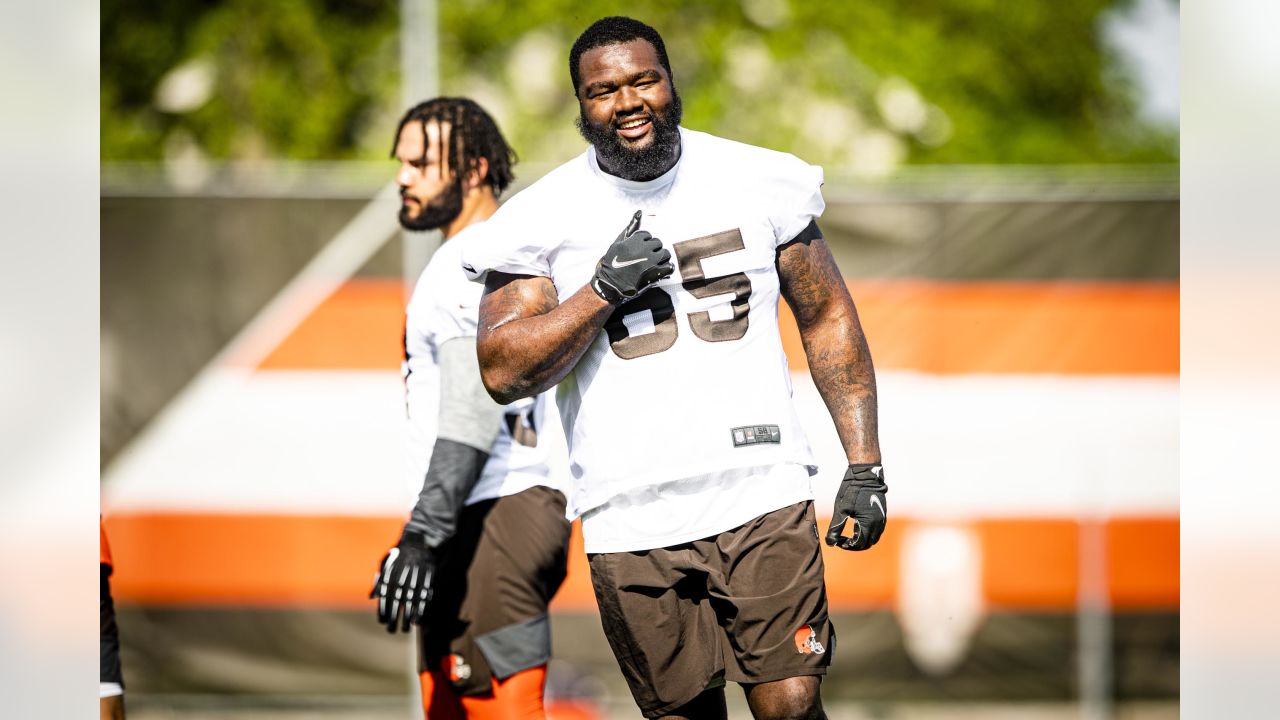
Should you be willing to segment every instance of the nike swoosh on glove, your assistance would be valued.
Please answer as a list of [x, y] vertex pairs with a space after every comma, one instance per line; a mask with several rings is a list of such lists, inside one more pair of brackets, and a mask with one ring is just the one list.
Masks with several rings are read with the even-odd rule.
[[637, 210], [626, 227], [609, 248], [597, 264], [591, 286], [600, 297], [611, 304], [618, 305], [636, 297], [651, 284], [672, 274], [674, 270], [670, 252], [662, 246], [661, 241], [645, 231], [639, 229], [642, 215], [641, 211]]
[[[835, 499], [831, 524], [825, 538], [825, 543], [845, 550], [864, 550], [873, 546], [881, 537], [887, 522], [887, 485], [884, 481], [883, 469], [880, 464], [850, 464], [842, 480]], [[852, 537], [842, 536], [842, 531], [851, 516], [855, 521]]]
[[425, 613], [433, 592], [432, 582], [436, 566], [435, 552], [427, 546], [425, 537], [422, 533], [406, 529], [397, 544], [383, 558], [369, 597], [377, 599], [377, 614], [379, 623], [385, 625], [389, 633], [395, 633], [398, 625], [403, 632], [408, 632], [411, 624], [422, 625], [425, 620]]

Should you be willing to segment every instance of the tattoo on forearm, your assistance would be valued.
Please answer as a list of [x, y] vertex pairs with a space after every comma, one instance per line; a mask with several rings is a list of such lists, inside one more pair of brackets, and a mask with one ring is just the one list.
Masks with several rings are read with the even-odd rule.
[[830, 412], [847, 455], [852, 462], [878, 462], [880, 458], [876, 382], [870, 351], [851, 297], [824, 241], [816, 240], [809, 244], [788, 246], [779, 254], [778, 265], [783, 294], [797, 320], [813, 380]]

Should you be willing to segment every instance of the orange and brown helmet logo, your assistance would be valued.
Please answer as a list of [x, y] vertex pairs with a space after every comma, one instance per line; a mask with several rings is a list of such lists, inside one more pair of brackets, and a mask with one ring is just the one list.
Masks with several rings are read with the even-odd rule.
[[807, 624], [800, 627], [794, 635], [794, 639], [797, 650], [801, 654], [823, 654], [825, 650], [824, 646], [818, 641], [816, 633], [812, 626]]
[[471, 667], [461, 655], [455, 653], [445, 657], [442, 661], [445, 673], [451, 682], [455, 683], [467, 680], [471, 677]]

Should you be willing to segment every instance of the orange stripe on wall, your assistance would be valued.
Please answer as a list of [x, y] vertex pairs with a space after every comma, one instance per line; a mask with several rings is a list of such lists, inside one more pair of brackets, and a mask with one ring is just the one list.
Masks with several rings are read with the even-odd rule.
[[[940, 374], [996, 373], [1119, 374], [1177, 374], [1179, 370], [1179, 288], [1171, 283], [974, 282], [900, 281], [854, 281], [848, 282], [877, 368], [914, 370]], [[780, 313], [785, 348], [793, 371], [808, 368], [794, 320], [784, 302]]]
[[1109, 546], [1107, 571], [1108, 581], [1113, 589], [1113, 602], [1119, 607], [1140, 607], [1163, 602], [1166, 598], [1170, 587], [1177, 588], [1180, 584], [1180, 547], [1179, 524], [1154, 517], [1150, 518], [1131, 518], [1109, 524], [1107, 528], [1107, 538]]
[[[1179, 290], [1175, 283], [949, 282], [911, 280], [849, 282], [878, 369], [907, 369], [942, 374], [989, 373], [1133, 374], [1177, 374], [1179, 369]], [[297, 327], [260, 365], [265, 369], [393, 369], [400, 366], [403, 323], [403, 285], [395, 279], [356, 279], [346, 284]], [[784, 342], [793, 370], [807, 367], [795, 323], [784, 302], [781, 314]]]
[[260, 364], [260, 369], [399, 369], [403, 356], [403, 338], [405, 307], [404, 285], [398, 281], [376, 278], [356, 278], [348, 281], [320, 305], [277, 346]]
[[116, 563], [112, 581], [117, 600], [144, 604], [356, 607], [366, 604], [377, 566], [385, 551], [398, 540], [404, 518], [303, 515], [211, 514], [132, 514], [107, 516], [106, 522]]
[[[982, 553], [984, 594], [989, 604], [998, 607], [1033, 610], [1050, 610], [1072, 606], [1077, 602], [1079, 558], [1079, 526], [1075, 521], [1064, 519], [1003, 519], [979, 523], [977, 527]], [[1172, 589], [1176, 598], [1176, 584]]]
[[[403, 517], [176, 514], [120, 514], [106, 517], [116, 564], [113, 587], [120, 602], [155, 605], [371, 607], [367, 597], [379, 559], [399, 535]], [[1070, 611], [1077, 601], [1079, 525], [1071, 519], [982, 519], [971, 524], [982, 551], [982, 585], [987, 602], [996, 609]], [[1179, 598], [1179, 522], [1177, 518], [1116, 518], [1106, 522], [1108, 575], [1112, 603], [1119, 609], [1176, 609]], [[917, 521], [896, 517], [880, 543], [870, 552], [851, 553], [823, 547], [830, 604], [835, 611], [891, 608], [895, 602], [902, 536]], [[577, 523], [571, 541], [569, 574], [552, 607], [559, 611], [594, 611], [595, 603]]]
[[575, 521], [572, 526], [572, 532], [569, 546], [567, 575], [551, 605], [552, 611], [596, 611], [596, 603], [590, 577], [590, 573], [587, 557], [585, 553], [580, 521]]

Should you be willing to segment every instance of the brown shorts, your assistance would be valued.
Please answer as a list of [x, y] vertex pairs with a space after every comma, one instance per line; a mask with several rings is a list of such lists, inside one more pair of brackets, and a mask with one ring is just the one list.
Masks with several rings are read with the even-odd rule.
[[560, 492], [539, 485], [519, 493], [467, 506], [460, 513], [457, 533], [441, 546], [433, 600], [429, 607], [424, 630], [419, 633], [420, 669], [442, 670], [458, 695], [482, 695], [491, 691], [491, 678], [505, 679], [518, 672], [547, 663], [550, 656], [550, 633], [546, 607], [565, 577], [570, 524], [564, 519], [566, 500]]
[[792, 677], [825, 674], [836, 636], [829, 621], [822, 562], [812, 503], [806, 501], [762, 515], [739, 527], [702, 540], [659, 549], [588, 555], [591, 573], [605, 633], [641, 712], [648, 718], [667, 714], [727, 680], [750, 685]]

